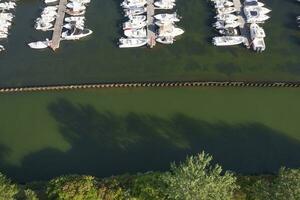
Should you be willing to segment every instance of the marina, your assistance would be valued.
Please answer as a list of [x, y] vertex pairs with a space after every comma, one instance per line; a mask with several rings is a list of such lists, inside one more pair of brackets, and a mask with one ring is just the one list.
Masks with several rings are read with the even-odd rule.
[[[191, 80], [212, 81], [232, 80], [243, 81], [300, 81], [300, 75], [298, 69], [300, 65], [299, 56], [300, 46], [296, 41], [300, 38], [296, 37], [299, 31], [294, 17], [289, 19], [289, 12], [295, 16], [299, 15], [300, 4], [296, 2], [291, 3], [283, 1], [276, 3], [268, 2], [268, 7], [272, 8], [272, 19], [263, 25], [265, 30], [268, 34], [266, 41], [268, 50], [260, 55], [252, 53], [242, 46], [238, 46], [227, 48], [216, 48], [211, 43], [211, 38], [216, 32], [210, 27], [213, 19], [211, 8], [207, 2], [189, 2], [177, 0], [176, 10], [183, 17], [178, 25], [185, 28], [185, 34], [172, 45], [157, 45], [149, 51], [144, 48], [118, 49], [117, 38], [122, 37], [124, 31], [120, 32], [120, 24], [124, 21], [124, 16], [120, 10], [120, 2], [91, 1], [85, 15], [87, 27], [91, 27], [94, 32], [93, 36], [77, 42], [62, 41], [59, 50], [55, 52], [55, 57], [50, 49], [34, 50], [27, 47], [27, 43], [40, 40], [51, 39], [52, 31], [37, 31], [33, 28], [33, 19], [39, 17], [41, 8], [45, 8], [45, 4], [37, 0], [32, 1], [18, 2], [13, 25], [10, 31], [9, 38], [2, 43], [6, 50], [0, 54], [0, 84], [1, 88], [6, 87], [33, 86], [61, 85], [95, 83], [107, 83], [145, 81], [187, 81]], [[293, 24], [292, 28], [286, 28], [289, 24]]]
[[[217, 13], [217, 22], [212, 25], [218, 30], [218, 32], [224, 36], [213, 37], [213, 44], [217, 46], [230, 46], [234, 45], [243, 44], [248, 48], [252, 47], [254, 51], [259, 52], [265, 51], [266, 47], [264, 39], [266, 36], [264, 29], [257, 24], [262, 24], [270, 18], [267, 14], [272, 11], [264, 7], [264, 4], [255, 0], [245, 0], [243, 3], [239, 0], [232, 0], [232, 2], [228, 0], [212, 0]], [[239, 29], [237, 32], [237, 28]]]
[[[48, 31], [52, 31], [52, 38], [50, 41], [48, 38], [44, 41], [32, 42], [28, 44], [29, 47], [35, 49], [42, 49], [50, 47], [54, 51], [60, 47], [60, 42], [63, 40], [77, 40], [85, 37], [93, 33], [91, 30], [85, 28], [85, 19], [84, 15], [86, 11], [86, 4], [90, 3], [90, 0], [59, 0], [58, 4], [57, 6], [57, 1], [51, 1], [45, 0], [46, 7], [43, 10], [40, 17], [35, 20], [35, 29], [46, 32]], [[67, 15], [69, 17], [64, 17]]]
[[119, 40], [119, 48], [126, 48], [141, 47], [147, 45], [152, 49], [156, 44], [156, 42], [163, 44], [171, 44], [175, 41], [175, 37], [183, 34], [184, 30], [175, 26], [175, 22], [179, 22], [180, 20], [175, 11], [173, 14], [169, 13], [163, 13], [155, 15], [155, 10], [173, 10], [175, 6], [175, 0], [161, 0], [157, 1], [151, 0], [125, 0], [119, 5], [123, 8], [125, 16], [128, 20], [123, 23], [123, 28], [125, 37], [121, 37]]

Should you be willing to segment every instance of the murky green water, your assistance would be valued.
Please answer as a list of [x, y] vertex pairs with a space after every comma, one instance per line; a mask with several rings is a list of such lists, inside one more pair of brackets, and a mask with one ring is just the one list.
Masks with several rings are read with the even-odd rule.
[[218, 162], [228, 169], [244, 173], [267, 173], [275, 171], [281, 166], [294, 167], [300, 167], [300, 128], [299, 121], [300, 109], [299, 105], [300, 99], [299, 89], [285, 88], [286, 89], [238, 88], [141, 88], [137, 89], [116, 89], [35, 93], [0, 95], [0, 170], [19, 181], [30, 180], [48, 179], [54, 176], [72, 173], [79, 173], [96, 175], [101, 177], [125, 173], [132, 173], [151, 170], [167, 170], [171, 161], [182, 161], [187, 155], [199, 153], [204, 150], [212, 154]]
[[63, 42], [62, 47], [58, 52], [54, 53], [49, 50], [38, 51], [27, 48], [27, 42], [43, 39], [51, 35], [33, 31], [33, 20], [40, 14], [41, 1], [35, 0], [21, 0], [18, 4], [14, 26], [7, 44], [7, 52], [0, 55], [0, 86], [4, 87], [15, 86], [97, 82], [173, 80], [293, 80], [299, 80], [300, 74], [300, 40], [299, 29], [297, 30], [295, 18], [299, 13], [300, 7], [294, 0], [271, 0], [264, 3], [273, 10], [271, 20], [264, 26], [267, 34], [267, 51], [261, 54], [257, 54], [242, 47], [218, 48], [211, 45], [210, 40], [216, 34], [210, 26], [214, 12], [205, 0], [178, 0], [177, 11], [184, 17], [179, 25], [185, 29], [186, 33], [173, 46], [157, 46], [153, 49], [142, 48], [136, 49], [117, 49], [116, 42], [120, 35], [120, 26], [123, 18], [119, 6], [120, 0], [93, 0], [89, 7], [86, 15], [88, 27], [95, 31], [90, 38], [77, 42]]

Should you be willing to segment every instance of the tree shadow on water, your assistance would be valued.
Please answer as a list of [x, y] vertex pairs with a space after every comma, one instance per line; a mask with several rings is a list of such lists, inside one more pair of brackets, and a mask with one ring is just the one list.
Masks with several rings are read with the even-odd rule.
[[62, 99], [49, 105], [48, 110], [59, 125], [61, 134], [71, 144], [71, 149], [65, 153], [49, 148], [31, 154], [23, 159], [22, 167], [15, 169], [11, 176], [22, 181], [48, 179], [62, 174], [79, 173], [95, 175], [101, 177], [127, 173], [143, 172], [151, 170], [168, 170], [171, 161], [180, 162], [188, 155], [195, 154], [204, 150], [212, 154], [217, 162], [227, 169], [243, 173], [252, 173], [273, 172], [281, 166], [300, 167], [300, 144], [263, 125], [256, 123], [233, 125], [221, 122], [217, 123], [210, 123], [179, 114], [174, 115], [169, 119], [161, 118], [156, 116], [131, 113], [124, 115], [118, 115], [111, 112], [99, 112], [90, 105], [75, 105]]

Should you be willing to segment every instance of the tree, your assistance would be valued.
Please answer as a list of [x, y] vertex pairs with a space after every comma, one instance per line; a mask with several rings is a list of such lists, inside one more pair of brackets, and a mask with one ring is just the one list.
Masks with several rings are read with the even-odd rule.
[[10, 179], [9, 179], [1, 173], [0, 174], [0, 200], [15, 200], [16, 198], [17, 193], [18, 195], [19, 190], [17, 185], [12, 183]]
[[25, 189], [27, 190], [24, 190], [25, 200], [38, 200], [38, 198], [36, 194], [33, 190], [29, 189]]
[[50, 181], [47, 187], [47, 194], [49, 199], [62, 200], [94, 200], [99, 199], [95, 178], [91, 176], [85, 176], [73, 175], [71, 176], [62, 176], [54, 179]]
[[192, 156], [187, 158], [185, 162], [178, 165], [171, 164], [171, 172], [166, 174], [165, 179], [167, 186], [166, 192], [169, 199], [180, 200], [228, 200], [233, 198], [233, 193], [238, 187], [236, 183], [236, 178], [231, 172], [225, 172], [222, 176], [222, 169], [219, 165], [211, 166], [212, 156], [208, 155], [203, 152], [196, 156]]
[[273, 197], [272, 199], [277, 200], [299, 200], [300, 198], [300, 169], [291, 169], [281, 168], [279, 171], [278, 176], [274, 181], [271, 193]]
[[165, 194], [164, 194], [166, 186], [164, 181], [163, 180], [163, 175], [160, 173], [148, 172], [150, 173], [142, 174], [138, 174], [134, 179], [131, 186], [130, 185], [131, 191], [131, 193], [134, 198], [140, 200], [160, 200], [165, 199]]

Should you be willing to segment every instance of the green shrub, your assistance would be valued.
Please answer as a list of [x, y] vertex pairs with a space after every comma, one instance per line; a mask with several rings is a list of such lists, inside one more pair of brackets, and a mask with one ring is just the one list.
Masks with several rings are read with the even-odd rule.
[[0, 200], [15, 200], [18, 193], [19, 193], [19, 189], [17, 185], [12, 183], [10, 179], [9, 179], [1, 173], [0, 174]]
[[281, 168], [278, 173], [278, 177], [274, 180], [271, 193], [272, 195], [272, 199], [277, 200], [299, 200], [300, 198], [300, 169], [291, 169]]
[[24, 192], [25, 200], [38, 200], [38, 198], [36, 194], [33, 190], [29, 189], [28, 189], [24, 190]]
[[91, 176], [83, 176], [74, 175], [70, 176], [62, 176], [51, 180], [47, 186], [47, 195], [49, 199], [62, 200], [94, 200], [99, 199], [95, 178]]
[[209, 155], [203, 152], [196, 156], [192, 156], [187, 158], [185, 162], [178, 165], [178, 166], [173, 163], [171, 166], [171, 173], [167, 173], [165, 180], [167, 184], [167, 194], [169, 199], [176, 200], [232, 200], [234, 191], [239, 188], [236, 183], [236, 177], [232, 173], [226, 172], [222, 175], [222, 169], [219, 165], [211, 166], [212, 157]]
[[138, 174], [134, 179], [130, 187], [131, 189], [131, 193], [134, 198], [140, 200], [160, 200], [165, 199], [165, 193], [166, 185], [163, 179], [163, 175], [160, 173], [154, 173], [150, 173], [142, 174]]

